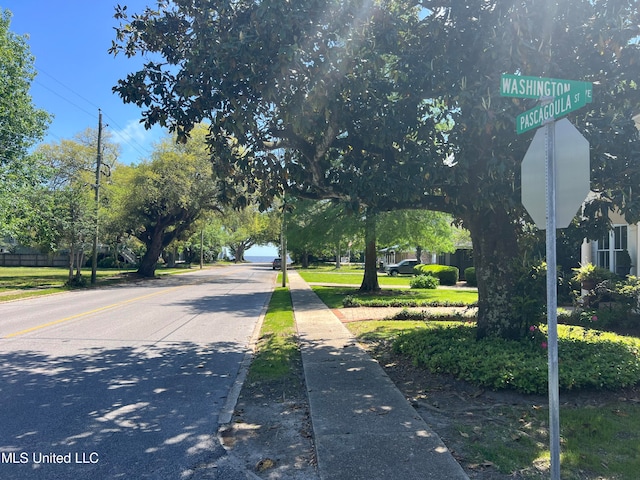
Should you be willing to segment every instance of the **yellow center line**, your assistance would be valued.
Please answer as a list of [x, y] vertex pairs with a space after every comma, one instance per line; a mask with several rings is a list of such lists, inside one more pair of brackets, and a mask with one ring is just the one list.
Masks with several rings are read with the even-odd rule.
[[7, 339], [19, 336], [66, 322], [117, 307], [163, 294], [185, 287], [190, 285], [181, 285], [172, 288], [149, 294], [123, 301], [71, 316], [39, 325], [23, 330], [5, 336], [1, 338]]

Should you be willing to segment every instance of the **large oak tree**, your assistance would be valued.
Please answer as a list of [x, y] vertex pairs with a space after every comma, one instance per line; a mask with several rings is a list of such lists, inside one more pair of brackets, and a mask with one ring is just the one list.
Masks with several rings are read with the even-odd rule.
[[[372, 228], [378, 212], [404, 208], [426, 208], [451, 213], [471, 231], [479, 286], [478, 335], [522, 336], [528, 321], [514, 306], [513, 276], [518, 274], [522, 225], [529, 220], [520, 205], [519, 165], [531, 137], [515, 135], [514, 117], [534, 104], [499, 97], [500, 74], [510, 73], [594, 81], [594, 102], [571, 117], [591, 141], [594, 188], [635, 218], [640, 206], [629, 187], [638, 181], [637, 133], [631, 120], [631, 109], [637, 108], [638, 48], [638, 11], [633, 0], [502, 1], [498, 0], [403, 0], [215, 1], [180, 0], [128, 17], [125, 8], [115, 14], [122, 21], [112, 52], [151, 54], [144, 68], [120, 81], [115, 89], [125, 101], [141, 106], [145, 125], [163, 124], [186, 136], [194, 123], [209, 119], [216, 171], [233, 192], [238, 185], [267, 202], [285, 188], [308, 198], [334, 198], [365, 209]], [[237, 144], [247, 148], [239, 155]]]
[[109, 223], [112, 230], [125, 232], [141, 241], [147, 247], [138, 267], [138, 275], [145, 277], [154, 277], [160, 254], [175, 240], [181, 240], [185, 236], [190, 235], [195, 222], [206, 213], [216, 209], [218, 204], [218, 188], [211, 172], [211, 164], [207, 155], [204, 139], [205, 130], [200, 126], [195, 129], [192, 140], [183, 145], [176, 145], [172, 138], [168, 139], [156, 146], [150, 160], [134, 166], [121, 166], [114, 172], [111, 190], [110, 218]]

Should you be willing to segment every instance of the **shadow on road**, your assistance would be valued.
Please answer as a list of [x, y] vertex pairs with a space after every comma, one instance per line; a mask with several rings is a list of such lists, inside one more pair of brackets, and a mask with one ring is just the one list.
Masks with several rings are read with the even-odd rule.
[[[225, 453], [216, 440], [218, 415], [245, 353], [244, 347], [230, 343], [199, 344], [179, 342], [134, 347], [88, 348], [76, 355], [50, 355], [24, 350], [0, 353], [0, 455], [0, 479], [92, 478], [97, 479], [128, 478], [188, 478], [190, 469], [202, 462], [211, 462]], [[49, 454], [63, 455], [59, 463], [38, 463]]]

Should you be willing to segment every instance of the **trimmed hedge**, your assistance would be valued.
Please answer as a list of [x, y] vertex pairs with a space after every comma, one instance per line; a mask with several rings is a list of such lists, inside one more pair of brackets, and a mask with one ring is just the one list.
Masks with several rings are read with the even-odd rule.
[[361, 307], [428, 307], [473, 307], [477, 306], [477, 302], [470, 304], [468, 302], [432, 299], [402, 299], [398, 298], [392, 299], [387, 299], [375, 298], [364, 300], [351, 295], [348, 295], [343, 298], [342, 304], [344, 308]]
[[464, 274], [466, 282], [469, 286], [476, 287], [477, 285], [477, 279], [476, 274], [475, 267], [469, 267], [464, 270]]
[[420, 264], [414, 267], [414, 272], [419, 275], [429, 275], [437, 277], [439, 280], [441, 285], [456, 285], [459, 278], [459, 271], [457, 267], [451, 266], [431, 264]]

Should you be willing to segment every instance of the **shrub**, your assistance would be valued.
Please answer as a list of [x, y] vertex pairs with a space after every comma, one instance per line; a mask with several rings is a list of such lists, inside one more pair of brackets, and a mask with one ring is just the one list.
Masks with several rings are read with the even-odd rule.
[[640, 296], [640, 279], [635, 276], [628, 276], [622, 281], [616, 283], [614, 293], [614, 300], [619, 303], [624, 310], [629, 313], [638, 311]]
[[[495, 337], [476, 340], [474, 327], [457, 324], [441, 325], [428, 324], [428, 328], [401, 335], [394, 343], [394, 350], [410, 357], [416, 365], [423, 366], [435, 373], [448, 373], [479, 386], [495, 389], [512, 389], [520, 392], [541, 394], [547, 391], [548, 375], [545, 330], [532, 325], [530, 335], [522, 341], [507, 340]], [[640, 340], [578, 327], [560, 326], [558, 330], [560, 358], [559, 385], [562, 390], [591, 389], [618, 389], [640, 384]]]
[[343, 302], [343, 307], [347, 308], [354, 307], [358, 307], [362, 306], [362, 302], [358, 299], [352, 295], [348, 295], [344, 297]]
[[428, 312], [424, 310], [418, 311], [413, 311], [406, 309], [408, 308], [404, 308], [400, 311], [393, 315], [390, 319], [395, 320], [426, 320], [429, 316]]
[[464, 274], [466, 282], [469, 286], [477, 287], [477, 279], [476, 274], [475, 267], [469, 267], [464, 270]]
[[430, 275], [438, 277], [441, 285], [455, 285], [459, 278], [459, 271], [457, 267], [452, 266], [429, 264], [421, 264], [416, 266], [414, 270], [419, 275]]
[[606, 280], [597, 285], [587, 296], [582, 309], [577, 310], [561, 319], [563, 323], [582, 326], [604, 330], [619, 331], [623, 332], [628, 329], [637, 330], [640, 323], [639, 301], [640, 293], [640, 279], [634, 276], [629, 276], [625, 279], [617, 282]]
[[414, 277], [410, 280], [410, 287], [417, 289], [436, 289], [440, 282], [438, 278], [434, 276], [422, 274]]
[[388, 318], [390, 320], [402, 320], [431, 321], [454, 322], [459, 322], [476, 323], [476, 317], [465, 317], [458, 313], [440, 313], [438, 312], [434, 313], [427, 310], [422, 310], [418, 311], [405, 308]]
[[[572, 280], [578, 283], [586, 283], [591, 282], [594, 286], [601, 283], [602, 282], [615, 279], [615, 274], [608, 270], [608, 269], [596, 266], [590, 263], [588, 263], [577, 268], [572, 269], [574, 273]], [[590, 286], [585, 289], [591, 289], [594, 287]]]
[[468, 302], [460, 301], [455, 301], [432, 299], [433, 300], [423, 299], [405, 299], [397, 298], [393, 299], [375, 298], [363, 300], [353, 296], [346, 296], [342, 301], [343, 308], [354, 307], [427, 307], [464, 307], [475, 306], [478, 304], [476, 303], [469, 304]]
[[604, 306], [610, 310], [615, 310], [620, 321], [624, 321], [627, 317], [636, 316], [638, 311], [640, 296], [640, 280], [634, 276], [628, 276], [622, 280], [614, 278], [610, 279], [606, 279], [596, 284], [587, 294], [582, 300], [583, 306], [594, 309]]
[[102, 269], [113, 268], [117, 267], [116, 260], [114, 257], [106, 257], [97, 262], [97, 267]]

